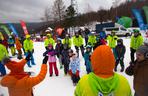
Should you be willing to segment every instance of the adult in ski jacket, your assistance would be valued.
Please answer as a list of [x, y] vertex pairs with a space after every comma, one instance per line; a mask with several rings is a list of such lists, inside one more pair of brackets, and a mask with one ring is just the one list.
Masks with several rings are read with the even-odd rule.
[[48, 46], [50, 43], [53, 47], [55, 44], [55, 42], [51, 35], [52, 34], [47, 34], [47, 38], [45, 39], [44, 44], [45, 48], [48, 49]]
[[126, 72], [127, 74], [131, 76], [132, 74], [133, 76], [133, 86], [135, 91], [135, 95], [133, 96], [147, 96], [148, 94], [148, 79], [147, 75], [148, 71], [148, 45], [143, 45], [139, 47], [136, 51], [136, 59], [133, 63], [132, 61], [129, 67], [127, 67]]
[[115, 59], [117, 59], [116, 53], [115, 52], [115, 48], [117, 44], [118, 37], [116, 36], [115, 31], [112, 31], [110, 36], [109, 34], [107, 38], [108, 42], [108, 45], [112, 48]]
[[[5, 66], [2, 64], [2, 60], [6, 57], [8, 57], [8, 53], [4, 45], [0, 44], [0, 70], [1, 76], [2, 76], [6, 75], [6, 71]], [[0, 40], [0, 42], [1, 42], [1, 41]]]
[[82, 77], [79, 82], [75, 90], [75, 96], [132, 96], [131, 94], [131, 90], [129, 84], [127, 80], [124, 76], [120, 75], [119, 74], [114, 72], [113, 70], [115, 66], [115, 61], [114, 56], [112, 52], [110, 47], [105, 45], [100, 45], [102, 46], [97, 47], [94, 51], [91, 56], [91, 60], [93, 72], [92, 72], [89, 74]]
[[134, 35], [131, 36], [130, 47], [130, 51], [131, 51], [130, 55], [131, 57], [131, 61], [134, 62], [135, 58], [134, 53], [135, 55], [136, 50], [143, 44], [143, 38], [140, 33], [139, 30], [134, 30]]
[[75, 47], [76, 51], [78, 54], [79, 57], [79, 48], [80, 48], [82, 55], [83, 56], [84, 56], [84, 52], [83, 39], [81, 35], [77, 32], [76, 32], [74, 37], [73, 38], [73, 43]]
[[97, 41], [96, 42], [96, 37], [94, 33], [90, 33], [88, 37], [88, 44], [86, 45], [91, 45], [89, 46], [94, 47]]
[[25, 54], [26, 56], [31, 53], [31, 58], [30, 59], [32, 60], [27, 62], [28, 67], [31, 67], [30, 61], [32, 64], [33, 65], [35, 65], [33, 54], [34, 49], [33, 44], [33, 42], [30, 38], [32, 37], [30, 35], [26, 35], [26, 39], [24, 41], [24, 45], [23, 46], [25, 50]]
[[70, 49], [72, 45], [72, 41], [69, 36], [67, 33], [66, 35], [62, 42], [64, 46], [65, 44], [68, 48], [69, 49]]

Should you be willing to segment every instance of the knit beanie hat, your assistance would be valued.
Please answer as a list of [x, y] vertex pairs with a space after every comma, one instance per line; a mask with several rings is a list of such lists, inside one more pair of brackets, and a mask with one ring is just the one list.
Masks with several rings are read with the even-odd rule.
[[133, 29], [134, 34], [135, 33], [139, 33], [139, 30], [137, 29]]
[[106, 45], [102, 45], [98, 47], [94, 50], [94, 51], [91, 56], [91, 61], [93, 72], [98, 76], [104, 78], [108, 78], [112, 76], [113, 76], [114, 73], [113, 70], [115, 66], [115, 61], [114, 56], [110, 47]]
[[[138, 52], [142, 54], [145, 56], [148, 55], [148, 46], [147, 45], [143, 45], [141, 46], [137, 49], [137, 53]], [[148, 56], [147, 56], [147, 57], [148, 57]]]
[[30, 38], [31, 36], [30, 35], [26, 35], [26, 38]]

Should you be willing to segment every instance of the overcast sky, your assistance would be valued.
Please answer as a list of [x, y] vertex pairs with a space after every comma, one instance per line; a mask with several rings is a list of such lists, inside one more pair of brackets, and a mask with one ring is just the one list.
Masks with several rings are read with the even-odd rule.
[[[23, 20], [27, 22], [29, 22], [36, 21], [36, 22], [40, 21], [40, 18], [44, 16], [44, 11], [47, 6], [49, 7], [53, 4], [54, 0], [0, 0], [0, 22], [18, 22], [19, 20]], [[76, 0], [78, 5], [78, 8], [79, 12], [84, 13], [90, 11], [95, 11], [99, 9], [101, 6], [101, 8], [105, 8], [109, 9], [112, 5], [113, 0]], [[64, 1], [66, 6], [69, 6], [71, 0], [62, 0]], [[124, 0], [116, 0], [119, 1], [126, 1]]]

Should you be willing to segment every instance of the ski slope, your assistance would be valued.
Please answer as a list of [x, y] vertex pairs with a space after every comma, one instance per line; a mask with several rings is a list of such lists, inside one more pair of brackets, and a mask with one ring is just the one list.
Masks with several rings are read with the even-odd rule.
[[[49, 70], [44, 81], [41, 82], [41, 83], [34, 87], [34, 96], [73, 96], [74, 90], [75, 88], [72, 83], [70, 76], [64, 76], [64, 72], [62, 68], [60, 71], [59, 63], [57, 63], [57, 64], [59, 71], [59, 75], [57, 78], [54, 74], [51, 78], [49, 75]], [[45, 53], [44, 43], [42, 42], [35, 42], [34, 45], [34, 56], [36, 65], [31, 68], [28, 68], [26, 64], [25, 69], [25, 71], [31, 71], [35, 72], [36, 76], [39, 73], [42, 62], [43, 57], [42, 55], [44, 51]], [[125, 64], [125, 68], [129, 65], [130, 59], [130, 38], [123, 38], [124, 44], [126, 46], [126, 50], [124, 62]], [[124, 75], [128, 80], [130, 84], [132, 91], [132, 93], [134, 93], [133, 88], [133, 77], [128, 76], [124, 73], [121, 73], [120, 70], [120, 66], [118, 66], [118, 73]], [[86, 72], [84, 62], [84, 61], [81, 55], [80, 56], [81, 67], [80, 76], [82, 76], [86, 74]], [[0, 86], [0, 94], [5, 94], [1, 96], [9, 96], [7, 88]], [[15, 59], [16, 61], [16, 58], [12, 58]], [[9, 70], [6, 71], [9, 72]], [[73, 47], [72, 49], [74, 49]]]

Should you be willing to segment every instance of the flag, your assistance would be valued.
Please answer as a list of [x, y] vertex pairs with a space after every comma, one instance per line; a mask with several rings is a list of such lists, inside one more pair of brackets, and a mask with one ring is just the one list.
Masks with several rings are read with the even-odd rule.
[[12, 31], [15, 36], [18, 37], [18, 34], [14, 26], [10, 23], [8, 23], [8, 24]]
[[147, 23], [145, 24], [148, 24], [148, 6], [144, 6], [143, 8], [145, 15]]
[[139, 26], [141, 30], [145, 30], [145, 25], [143, 19], [141, 15], [141, 11], [138, 9], [132, 9], [132, 11], [138, 22]]
[[27, 27], [25, 22], [22, 20], [20, 20], [21, 25], [24, 31], [24, 34], [27, 35], [28, 33]]
[[0, 32], [0, 40], [4, 40], [3, 34]]
[[5, 31], [8, 36], [11, 36], [11, 34], [9, 30], [5, 25], [1, 25], [0, 27]]

